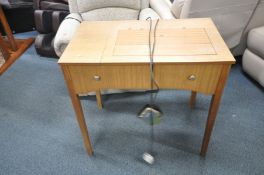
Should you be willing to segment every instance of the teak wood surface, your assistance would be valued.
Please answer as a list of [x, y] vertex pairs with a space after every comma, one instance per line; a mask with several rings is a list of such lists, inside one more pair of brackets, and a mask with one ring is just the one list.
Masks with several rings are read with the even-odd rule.
[[[69, 91], [83, 137], [86, 149], [90, 155], [93, 153], [80, 101], [77, 95], [95, 91], [99, 108], [102, 108], [102, 104], [100, 90], [105, 89], [151, 89], [151, 83], [149, 65], [150, 62], [148, 41], [149, 21], [99, 21], [95, 22], [83, 22], [77, 30], [72, 40], [69, 44], [58, 62], [61, 66]], [[155, 79], [161, 89], [180, 89], [192, 91], [190, 102], [190, 108], [194, 107], [197, 92], [212, 95], [212, 98], [200, 154], [205, 156], [223, 91], [231, 65], [236, 62], [211, 19], [206, 18], [196, 19], [160, 20], [157, 29], [156, 46], [154, 56], [154, 71]]]

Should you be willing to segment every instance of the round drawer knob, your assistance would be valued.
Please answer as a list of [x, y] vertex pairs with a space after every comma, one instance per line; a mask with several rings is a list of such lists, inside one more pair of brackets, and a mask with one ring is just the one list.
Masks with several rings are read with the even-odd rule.
[[190, 75], [188, 78], [188, 80], [194, 81], [195, 79], [196, 81], [196, 76], [194, 75]]
[[99, 81], [101, 80], [101, 77], [97, 75], [94, 75], [94, 80]]

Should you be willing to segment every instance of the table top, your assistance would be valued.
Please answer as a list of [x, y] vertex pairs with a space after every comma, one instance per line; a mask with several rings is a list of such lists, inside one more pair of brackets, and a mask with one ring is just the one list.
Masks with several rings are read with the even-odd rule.
[[[122, 63], [149, 63], [149, 35], [150, 21], [132, 21], [100, 21], [82, 22], [80, 26], [59, 60], [59, 64], [82, 64], [86, 63], [91, 64], [107, 64], [111, 63], [115, 64]], [[226, 63], [233, 64], [235, 60], [211, 19], [209, 18], [196, 18], [193, 19], [160, 20], [157, 27], [156, 40], [156, 46], [154, 56], [154, 63]], [[153, 21], [152, 28], [153, 30], [156, 21]], [[153, 40], [154, 32], [152, 29], [152, 42]]]

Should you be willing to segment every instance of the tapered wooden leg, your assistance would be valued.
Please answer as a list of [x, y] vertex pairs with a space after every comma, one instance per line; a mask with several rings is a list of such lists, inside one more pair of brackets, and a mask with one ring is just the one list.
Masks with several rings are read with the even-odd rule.
[[79, 99], [77, 95], [70, 92], [71, 96], [72, 103], [75, 111], [78, 123], [83, 137], [85, 147], [89, 155], [91, 155], [93, 154], [93, 150], [91, 145], [89, 136], [87, 128], [85, 119], [83, 113], [82, 107]]
[[203, 141], [200, 154], [202, 155], [200, 156], [205, 156], [207, 151], [208, 146], [211, 134], [214, 124], [216, 117], [217, 112], [219, 107], [220, 99], [219, 95], [213, 95], [211, 101], [210, 109], [209, 112], [206, 125], [206, 129], [205, 129]]
[[101, 110], [103, 108], [102, 101], [101, 94], [100, 90], [97, 90], [96, 93], [96, 97], [98, 108], [99, 109]]
[[189, 104], [190, 108], [193, 109], [196, 103], [196, 96], [197, 94], [194, 90], [193, 92], [192, 90], [190, 99]]
[[78, 96], [74, 91], [72, 84], [72, 83], [69, 77], [69, 73], [67, 72], [67, 68], [62, 68], [64, 73], [65, 80], [66, 80], [69, 92], [71, 99], [75, 112], [76, 116], [81, 132], [81, 133], [83, 137], [85, 147], [89, 155], [91, 155], [93, 154], [93, 150], [91, 145], [89, 136], [87, 128], [86, 123], [83, 112], [82, 108], [81, 103]]
[[215, 121], [217, 114], [218, 109], [220, 104], [222, 93], [227, 79], [230, 68], [230, 66], [226, 65], [228, 66], [223, 66], [222, 70], [218, 83], [215, 93], [212, 97], [209, 111], [207, 121], [205, 130], [204, 135], [203, 141], [200, 154], [201, 156], [205, 156], [207, 151], [208, 146]]

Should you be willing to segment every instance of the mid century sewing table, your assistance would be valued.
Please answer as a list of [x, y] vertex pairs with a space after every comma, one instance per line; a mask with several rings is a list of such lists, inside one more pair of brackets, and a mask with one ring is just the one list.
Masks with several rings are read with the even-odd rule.
[[[91, 145], [87, 128], [81, 104], [79, 98], [79, 94], [84, 94], [92, 91], [96, 92], [97, 101], [99, 108], [102, 108], [102, 104], [100, 91], [104, 89], [150, 89], [151, 83], [149, 65], [150, 64], [148, 39], [149, 29], [149, 21], [96, 21], [92, 22], [82, 22], [66, 49], [58, 62], [62, 68], [72, 102], [81, 131], [86, 149], [90, 156], [94, 153]], [[154, 73], [156, 81], [161, 89], [182, 89], [191, 91], [190, 105], [194, 106], [197, 92], [205, 94], [212, 95], [210, 107], [200, 154], [205, 157], [224, 87], [232, 64], [234, 64], [235, 60], [211, 19], [206, 18], [196, 19], [160, 20], [157, 28], [156, 45], [154, 56]], [[152, 22], [154, 27], [155, 21]]]

